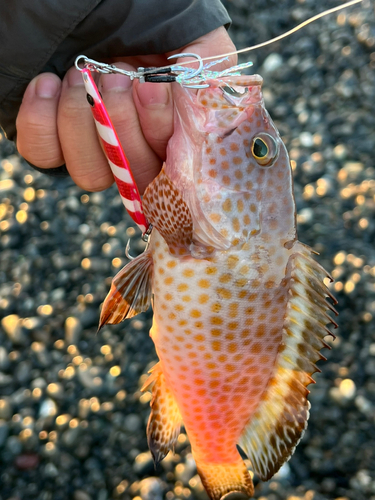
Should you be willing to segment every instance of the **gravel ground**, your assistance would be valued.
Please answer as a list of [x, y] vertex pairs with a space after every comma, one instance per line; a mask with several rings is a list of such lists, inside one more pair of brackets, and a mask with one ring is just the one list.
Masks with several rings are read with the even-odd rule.
[[[155, 472], [147, 447], [145, 427], [149, 411], [149, 395], [139, 391], [148, 369], [157, 359], [148, 333], [152, 313], [147, 313], [116, 327], [104, 327], [97, 335], [98, 311], [114, 273], [125, 263], [124, 250], [127, 239], [132, 236], [132, 252], [141, 251], [140, 238], [125, 214], [114, 187], [103, 193], [84, 193], [69, 180], [53, 180], [30, 169], [16, 153], [13, 146], [0, 136], [0, 246], [1, 250], [0, 297], [0, 500], [92, 500], [131, 499], [141, 500], [207, 499], [197, 475], [185, 434], [181, 434], [175, 455], [169, 455]], [[309, 427], [293, 458], [271, 482], [256, 485], [257, 500], [375, 500], [375, 248], [375, 185], [373, 156], [375, 137], [375, 15], [368, 0], [360, 6], [317, 22], [287, 39], [246, 56], [254, 61], [254, 71], [263, 75], [265, 100], [288, 148], [293, 162], [300, 239], [320, 253], [319, 262], [331, 271], [336, 281], [331, 287], [339, 301], [339, 330], [332, 350], [324, 353], [329, 360], [319, 366], [324, 372], [316, 376], [317, 384], [310, 389], [312, 408]], [[225, 3], [233, 19], [232, 37], [239, 48], [274, 37], [336, 2], [317, 0], [229, 0]]]

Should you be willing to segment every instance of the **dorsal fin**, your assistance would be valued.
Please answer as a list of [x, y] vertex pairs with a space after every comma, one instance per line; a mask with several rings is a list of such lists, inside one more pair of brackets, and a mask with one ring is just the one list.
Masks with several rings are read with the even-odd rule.
[[328, 274], [310, 256], [305, 248], [300, 245], [301, 252], [293, 254], [288, 264], [287, 273], [291, 283], [289, 292], [290, 297], [284, 322], [282, 348], [279, 352], [274, 375], [262, 399], [261, 405], [244, 430], [239, 443], [252, 462], [254, 470], [261, 479], [265, 481], [271, 478], [285, 461], [289, 459], [302, 436], [307, 424], [310, 405], [307, 399], [309, 392], [306, 386], [314, 382], [311, 375], [319, 370], [314, 363], [320, 359], [325, 359], [318, 350], [327, 346], [323, 339], [329, 332], [325, 326], [328, 322], [335, 324], [325, 311], [332, 308], [324, 298], [331, 295], [322, 281]]
[[164, 167], [159, 174], [151, 183], [147, 188], [143, 197], [143, 206], [146, 217], [165, 239], [172, 254], [184, 255], [190, 253], [189, 247], [192, 242], [193, 230], [193, 223], [191, 213], [179, 190], [175, 186], [166, 174]]

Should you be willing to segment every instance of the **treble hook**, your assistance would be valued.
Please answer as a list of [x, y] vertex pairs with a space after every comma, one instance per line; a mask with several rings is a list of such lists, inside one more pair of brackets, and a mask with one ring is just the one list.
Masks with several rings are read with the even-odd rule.
[[[150, 237], [153, 227], [150, 223], [147, 229], [142, 236], [142, 239], [146, 244], [144, 251], [142, 253], [146, 251], [148, 249], [150, 242]], [[130, 237], [126, 244], [125, 253], [126, 257], [130, 260], [133, 260], [137, 257], [133, 257], [130, 253]]]
[[126, 256], [129, 260], [133, 260], [136, 258], [129, 253], [130, 247], [130, 239], [128, 239], [125, 250], [125, 254]]
[[199, 66], [198, 69], [194, 70], [191, 68], [186, 68], [185, 71], [185, 75], [180, 76], [181, 81], [182, 80], [188, 80], [197, 76], [202, 72], [203, 67], [203, 63], [202, 59], [198, 54], [192, 53], [178, 53], [180, 54], [175, 54], [169, 57], [168, 56], [168, 60], [173, 58], [184, 57], [191, 57], [195, 58], [199, 62]]

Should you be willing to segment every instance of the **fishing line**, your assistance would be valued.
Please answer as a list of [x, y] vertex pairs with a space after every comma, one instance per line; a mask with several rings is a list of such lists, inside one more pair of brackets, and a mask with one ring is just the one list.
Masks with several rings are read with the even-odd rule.
[[[362, 2], [362, 0], [352, 0], [347, 2], [342, 5], [329, 9], [318, 14], [301, 23], [292, 29], [276, 37], [264, 42], [246, 48], [223, 54], [207, 57], [201, 59], [202, 61], [206, 61], [230, 56], [247, 52], [269, 45], [273, 43], [289, 36], [311, 23], [323, 17], [351, 6]], [[184, 66], [192, 62], [182, 62], [178, 65]]]

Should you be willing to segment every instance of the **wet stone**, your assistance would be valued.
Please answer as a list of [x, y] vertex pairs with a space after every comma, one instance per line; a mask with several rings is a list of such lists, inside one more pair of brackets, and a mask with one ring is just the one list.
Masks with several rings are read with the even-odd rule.
[[76, 500], [92, 500], [92, 498], [89, 494], [82, 490], [76, 490], [73, 495], [73, 499]]
[[26, 339], [23, 333], [21, 323], [22, 321], [18, 315], [14, 314], [4, 317], [1, 321], [1, 325], [6, 333], [13, 344], [17, 345], [25, 343]]
[[9, 432], [9, 427], [8, 423], [4, 420], [0, 420], [0, 448], [4, 445], [8, 436]]
[[163, 496], [163, 491], [162, 484], [160, 479], [155, 477], [150, 477], [143, 480], [139, 483], [139, 487], [140, 493], [142, 500], [162, 500]]
[[141, 420], [139, 416], [135, 414], [130, 414], [124, 418], [124, 429], [129, 432], [135, 432], [140, 429], [141, 424]]

